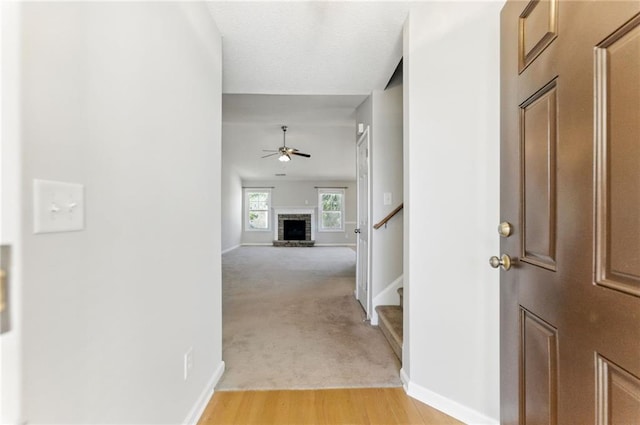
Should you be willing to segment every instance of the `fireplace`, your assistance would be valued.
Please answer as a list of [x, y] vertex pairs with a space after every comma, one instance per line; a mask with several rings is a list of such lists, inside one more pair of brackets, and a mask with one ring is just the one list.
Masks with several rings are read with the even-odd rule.
[[[277, 228], [278, 234], [277, 240], [281, 241], [286, 240], [294, 240], [311, 241], [311, 214], [279, 214], [277, 219], [278, 223]], [[297, 226], [301, 226], [301, 237], [297, 239], [289, 238], [285, 234], [285, 229], [289, 227], [294, 227]], [[297, 222], [299, 224], [292, 224]], [[303, 222], [300, 225], [299, 222]]]
[[275, 232], [273, 246], [312, 246], [315, 244], [314, 237], [315, 230], [314, 221], [314, 210], [307, 208], [288, 208], [284, 209], [274, 209], [274, 224]]
[[305, 232], [306, 222], [305, 220], [283, 220], [283, 240], [306, 240], [306, 236]]

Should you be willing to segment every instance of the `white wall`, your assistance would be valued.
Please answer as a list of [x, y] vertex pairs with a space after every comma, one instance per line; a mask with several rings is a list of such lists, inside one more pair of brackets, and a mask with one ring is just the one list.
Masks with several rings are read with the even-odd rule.
[[[357, 108], [357, 122], [370, 126], [371, 143], [370, 148], [371, 207], [372, 226], [381, 220], [403, 202], [403, 88], [401, 74], [400, 78], [383, 91], [375, 91]], [[371, 264], [371, 287], [374, 306], [384, 304], [399, 304], [399, 299], [394, 285], [391, 291], [384, 291], [403, 276], [403, 213], [401, 212], [388, 222], [386, 227], [370, 230]], [[384, 205], [384, 193], [391, 193], [392, 201], [390, 205]], [[377, 314], [372, 311], [372, 324], [377, 324]]]
[[410, 394], [470, 423], [490, 423], [499, 419], [499, 274], [488, 267], [487, 259], [498, 252], [499, 244], [496, 228], [499, 218], [499, 22], [500, 2], [430, 2], [414, 6], [405, 28], [404, 54], [405, 118], [405, 293], [408, 306], [405, 310], [405, 344], [403, 370]]
[[[221, 116], [221, 38], [204, 4], [147, 2], [133, 3], [42, 3], [23, 3], [22, 117], [24, 218], [33, 216], [32, 183], [34, 177], [85, 184], [86, 228], [78, 232], [33, 235], [30, 218], [25, 220], [22, 228], [24, 269], [23, 313], [24, 411], [28, 423], [178, 423], [197, 416], [198, 403], [204, 402], [223, 367], [221, 356], [220, 184]], [[191, 378], [183, 381], [183, 355], [192, 346], [194, 363]]]
[[[401, 82], [381, 91], [373, 91], [373, 121], [374, 135], [372, 139], [371, 155], [372, 167], [372, 185], [371, 190], [372, 220], [374, 224], [380, 221], [403, 202], [403, 121], [402, 98], [403, 86]], [[372, 293], [374, 298], [388, 286], [403, 275], [403, 212], [400, 212], [388, 222], [386, 227], [371, 231], [372, 239]], [[392, 198], [391, 205], [384, 205], [384, 193], [390, 193]]]
[[[356, 186], [355, 181], [243, 181], [243, 187], [272, 187], [272, 208], [315, 208], [316, 228], [315, 239], [317, 245], [327, 244], [336, 245], [355, 244], [356, 206]], [[318, 232], [317, 222], [318, 216], [318, 192], [315, 187], [348, 187], [345, 191], [345, 230], [341, 232]], [[268, 231], [244, 231], [244, 220], [242, 242], [246, 244], [271, 244], [274, 239], [274, 229], [272, 228]]]
[[[230, 167], [226, 166], [223, 160], [222, 168], [221, 217], [222, 217], [221, 242], [221, 247], [223, 253], [238, 247], [241, 243], [242, 239], [242, 216], [243, 200], [242, 181], [239, 175]], [[223, 149], [223, 158], [224, 156], [224, 147]]]

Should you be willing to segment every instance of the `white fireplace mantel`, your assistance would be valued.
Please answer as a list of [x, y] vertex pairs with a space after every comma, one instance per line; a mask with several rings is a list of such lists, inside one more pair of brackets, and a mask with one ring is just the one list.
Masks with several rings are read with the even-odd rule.
[[316, 223], [315, 216], [315, 208], [303, 207], [283, 207], [281, 208], [273, 208], [273, 213], [274, 223], [273, 227], [274, 229], [274, 240], [278, 240], [278, 225], [279, 215], [286, 214], [307, 214], [311, 215], [311, 239], [315, 240]]

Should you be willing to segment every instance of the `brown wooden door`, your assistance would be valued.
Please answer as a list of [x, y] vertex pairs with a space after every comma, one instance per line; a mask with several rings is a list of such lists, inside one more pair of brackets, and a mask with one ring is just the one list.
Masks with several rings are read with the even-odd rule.
[[501, 219], [512, 224], [512, 235], [501, 238], [501, 252], [513, 258], [511, 270], [501, 272], [501, 385], [502, 423], [507, 424], [640, 424], [640, 1], [529, 1], [508, 1], [501, 14]]

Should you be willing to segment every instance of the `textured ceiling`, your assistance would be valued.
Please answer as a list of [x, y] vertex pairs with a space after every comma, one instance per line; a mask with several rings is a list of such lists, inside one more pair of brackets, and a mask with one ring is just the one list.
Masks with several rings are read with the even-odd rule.
[[228, 93], [282, 94], [368, 94], [375, 89], [383, 89], [402, 56], [402, 28], [410, 6], [409, 2], [347, 1], [211, 1], [208, 5], [223, 38], [223, 92]]
[[[355, 180], [355, 109], [373, 90], [383, 90], [402, 57], [402, 32], [411, 2], [349, 1], [208, 1], [210, 11], [223, 37], [223, 138], [223, 164], [248, 180], [274, 180], [276, 174], [286, 174], [285, 180]], [[311, 154], [311, 158], [294, 157], [292, 161], [283, 164], [274, 157], [262, 159], [263, 149], [275, 149], [282, 144], [281, 125], [288, 125], [287, 145]]]

